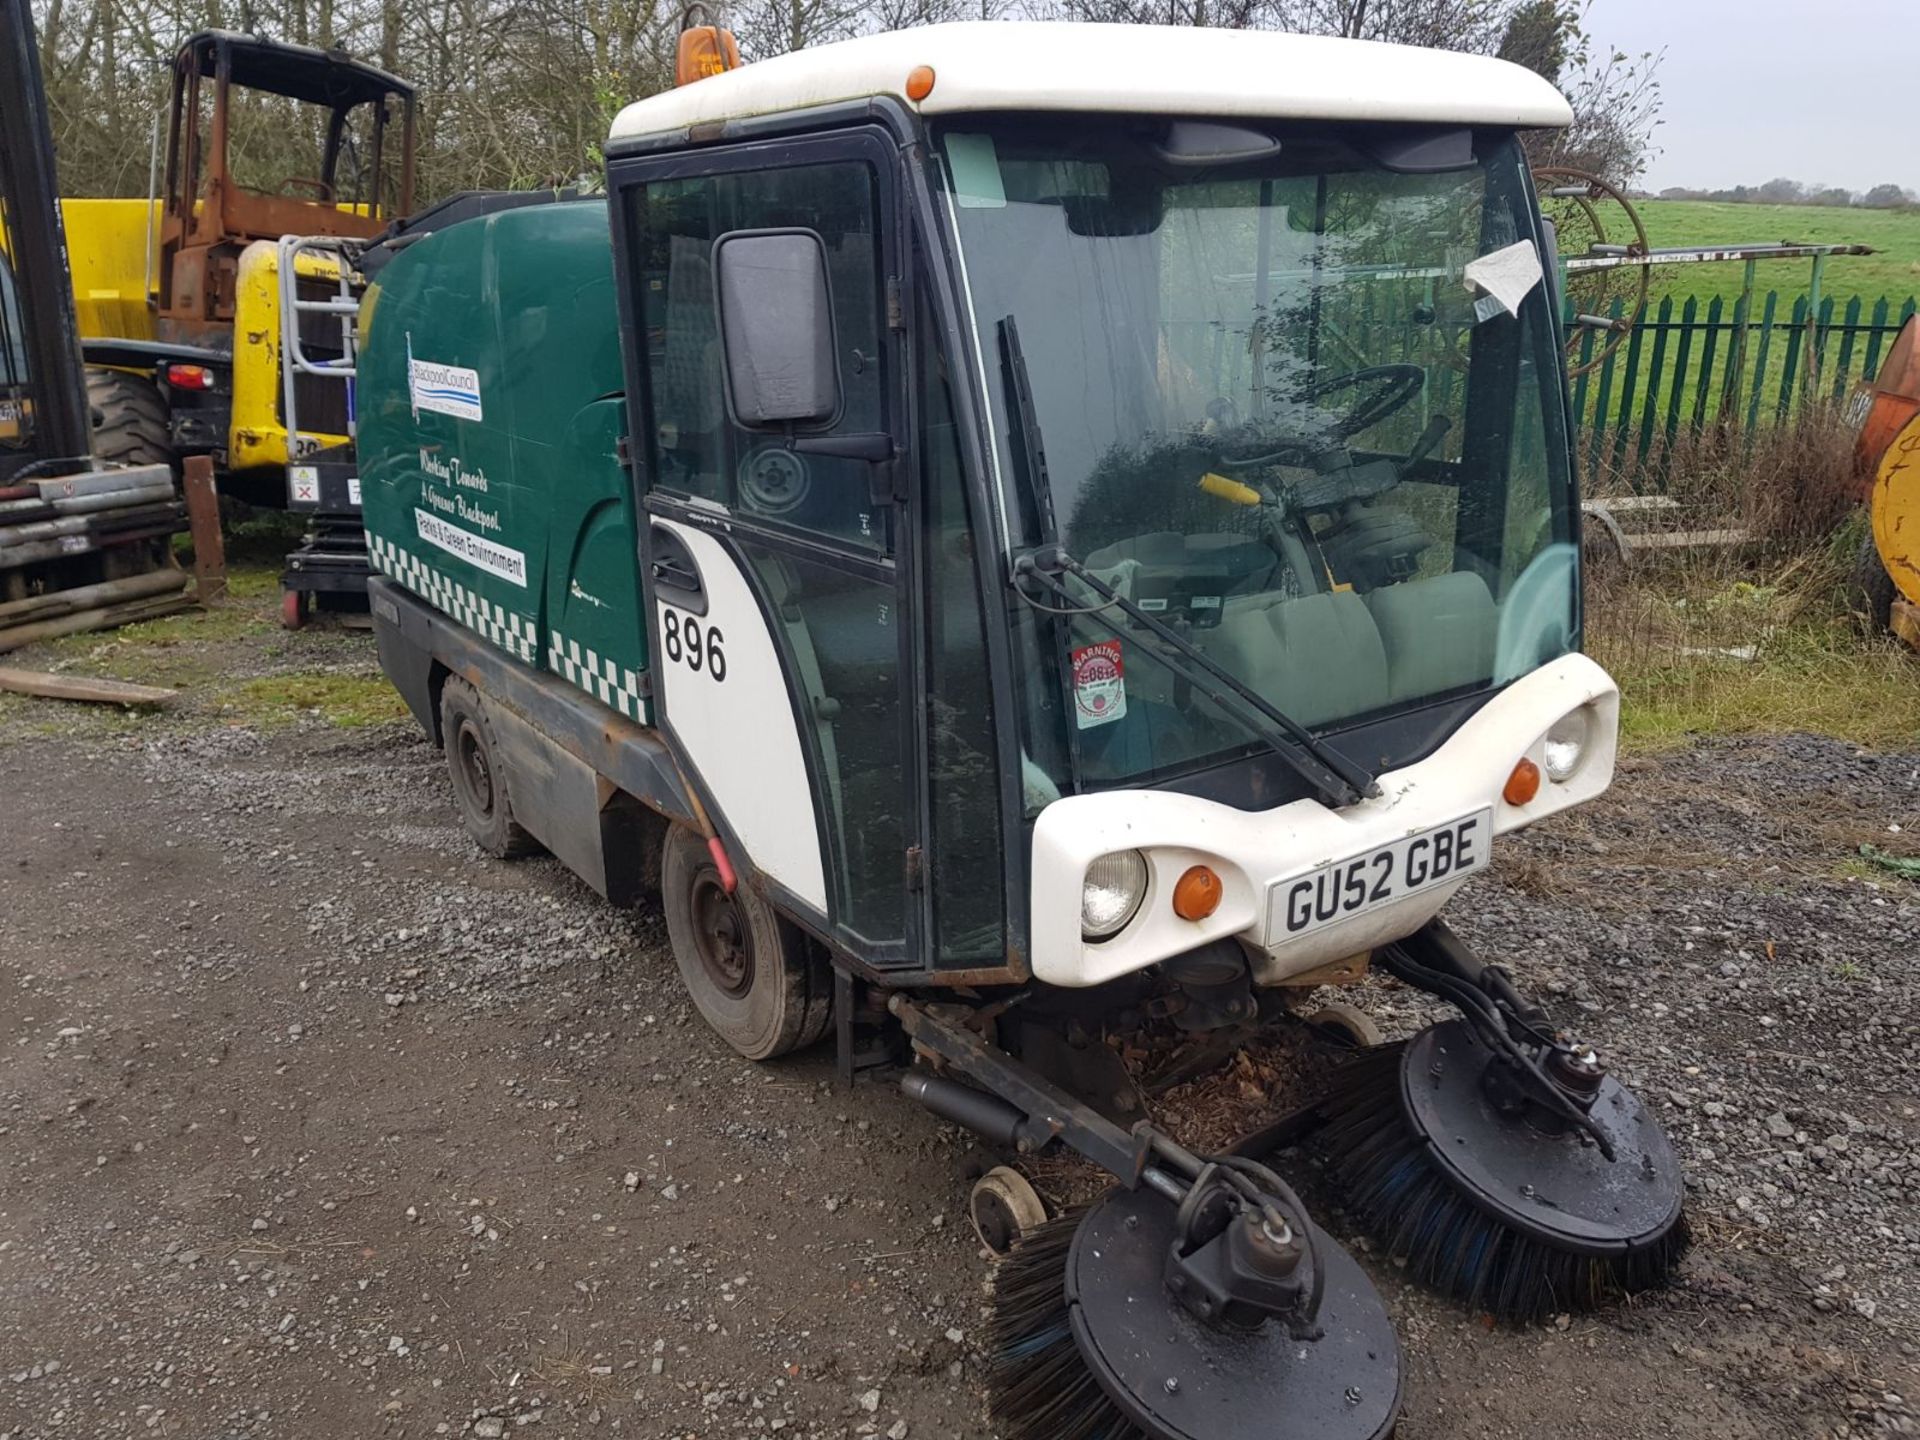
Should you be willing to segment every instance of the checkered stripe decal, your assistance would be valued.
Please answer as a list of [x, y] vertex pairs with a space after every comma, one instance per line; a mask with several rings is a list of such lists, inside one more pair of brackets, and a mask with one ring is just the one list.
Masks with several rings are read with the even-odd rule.
[[512, 613], [463, 585], [388, 539], [368, 533], [367, 538], [372, 567], [405, 586], [454, 619], [525, 662], [534, 663], [537, 643], [535, 622]]
[[635, 671], [553, 631], [550, 635], [549, 668], [597, 699], [638, 723], [648, 723], [646, 703], [640, 693]]

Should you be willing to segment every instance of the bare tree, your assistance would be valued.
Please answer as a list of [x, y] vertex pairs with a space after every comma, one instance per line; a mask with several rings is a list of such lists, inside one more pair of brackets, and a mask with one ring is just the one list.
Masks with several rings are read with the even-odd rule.
[[[460, 189], [544, 184], [596, 169], [609, 122], [621, 105], [670, 85], [681, 0], [34, 0], [64, 189], [74, 195], [144, 195], [153, 122], [164, 100], [168, 66], [180, 40], [205, 25], [223, 25], [344, 48], [414, 81], [420, 95], [420, 196], [425, 199]], [[748, 59], [762, 58], [852, 35], [959, 19], [990, 19], [1010, 15], [1234, 28], [1277, 28], [1508, 55], [1563, 85], [1580, 116], [1574, 132], [1542, 150], [1627, 180], [1640, 173], [1657, 117], [1656, 57], [1590, 59], [1579, 0], [729, 0], [720, 18], [735, 29]], [[290, 152], [309, 138], [264, 105], [251, 159], [271, 175], [297, 174]]]

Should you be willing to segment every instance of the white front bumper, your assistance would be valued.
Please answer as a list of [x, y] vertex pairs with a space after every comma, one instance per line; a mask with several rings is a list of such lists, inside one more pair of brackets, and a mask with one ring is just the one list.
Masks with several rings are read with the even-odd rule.
[[[1592, 659], [1576, 654], [1557, 659], [1515, 682], [1475, 713], [1439, 750], [1420, 762], [1379, 776], [1381, 795], [1336, 811], [1308, 798], [1269, 810], [1249, 811], [1171, 792], [1130, 790], [1064, 798], [1047, 806], [1034, 825], [1032, 876], [1032, 949], [1034, 977], [1045, 983], [1076, 988], [1098, 984], [1223, 938], [1238, 938], [1253, 953], [1256, 982], [1270, 984], [1409, 935], [1438, 913], [1467, 877], [1441, 883], [1285, 941], [1271, 931], [1269, 894], [1275, 884], [1490, 807], [1497, 836], [1598, 796], [1611, 782], [1616, 756], [1619, 693], [1612, 679]], [[1087, 864], [1102, 854], [1140, 849], [1149, 861], [1148, 891], [1134, 919], [1110, 940], [1088, 943], [1081, 934], [1081, 895]], [[1541, 780], [1538, 795], [1525, 806], [1508, 805], [1501, 793], [1516, 763], [1524, 756], [1541, 765], [1544, 735], [1555, 722], [1583, 705], [1591, 707], [1592, 723], [1584, 761], [1567, 781]], [[1188, 866], [1210, 865], [1223, 881], [1224, 896], [1212, 916], [1197, 922], [1182, 920], [1171, 910], [1171, 887]]]

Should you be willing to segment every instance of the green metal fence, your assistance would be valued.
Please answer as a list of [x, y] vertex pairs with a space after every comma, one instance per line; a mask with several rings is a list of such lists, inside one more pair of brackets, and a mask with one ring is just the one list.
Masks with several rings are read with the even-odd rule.
[[[1698, 297], [1660, 299], [1607, 360], [1573, 380], [1573, 408], [1581, 430], [1582, 455], [1589, 470], [1630, 468], [1672, 442], [1683, 426], [1722, 421], [1751, 429], [1768, 420], [1785, 419], [1810, 399], [1839, 399], [1856, 380], [1875, 374], [1884, 348], [1920, 304], [1920, 297], [1878, 299], [1869, 306], [1856, 296], [1838, 307], [1834, 297], [1802, 294], [1786, 302], [1773, 290], [1760, 297], [1749, 290], [1729, 304], [1717, 295], [1702, 305]], [[1590, 361], [1598, 342], [1597, 331], [1587, 330], [1576, 351], [1576, 363]], [[1623, 302], [1615, 300], [1610, 318], [1621, 319]]]

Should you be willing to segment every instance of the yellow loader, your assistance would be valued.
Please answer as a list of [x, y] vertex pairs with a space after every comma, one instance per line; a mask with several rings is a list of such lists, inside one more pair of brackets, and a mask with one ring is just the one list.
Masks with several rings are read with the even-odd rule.
[[[371, 239], [413, 207], [416, 99], [409, 83], [341, 53], [212, 29], [186, 39], [175, 58], [163, 137], [157, 136], [149, 199], [69, 199], [62, 202], [99, 456], [134, 463], [211, 456], [225, 493], [255, 505], [289, 506], [288, 465], [310, 450], [346, 443], [351, 429], [352, 387], [302, 373], [292, 377], [301, 431], [291, 442], [287, 425], [278, 242], [287, 235]], [[319, 312], [300, 318], [303, 352], [322, 361], [341, 352], [338, 325]], [[322, 300], [336, 293], [339, 278], [323, 258], [301, 261], [294, 293]]]

